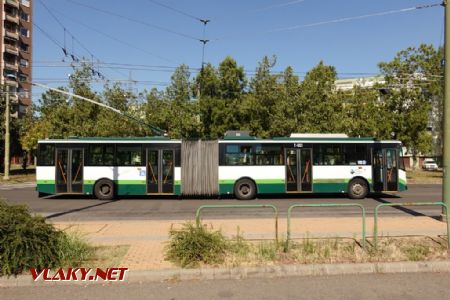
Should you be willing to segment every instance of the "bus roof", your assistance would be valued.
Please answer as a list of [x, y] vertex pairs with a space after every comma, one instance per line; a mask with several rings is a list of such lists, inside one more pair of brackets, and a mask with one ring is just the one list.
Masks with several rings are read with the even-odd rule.
[[[226, 137], [228, 138], [218, 140], [219, 143], [275, 143], [279, 144], [288, 143], [369, 143], [367, 144], [376, 143], [396, 143], [401, 144], [401, 141], [393, 140], [377, 140], [371, 137], [306, 137], [302, 138], [292, 137], [275, 137], [271, 139], [264, 139], [252, 137]], [[72, 137], [65, 139], [51, 139], [39, 140], [38, 143], [75, 143], [79, 144], [86, 143], [181, 143], [183, 140], [176, 139], [172, 139], [168, 137], [157, 136], [155, 137]]]
[[285, 137], [275, 137], [271, 139], [246, 138], [230, 138], [219, 140], [219, 143], [234, 143], [238, 142], [245, 143], [276, 143], [280, 144], [285, 143], [365, 143], [369, 144], [374, 143], [396, 143], [401, 144], [401, 141], [393, 140], [376, 140], [375, 138], [367, 137], [362, 137], [358, 138], [352, 137], [331, 137], [327, 138], [321, 137], [307, 137], [303, 138]]
[[169, 137], [159, 136], [155, 136], [153, 137], [70, 137], [66, 139], [52, 139], [38, 140], [38, 143], [181, 143], [181, 140], [170, 139]]

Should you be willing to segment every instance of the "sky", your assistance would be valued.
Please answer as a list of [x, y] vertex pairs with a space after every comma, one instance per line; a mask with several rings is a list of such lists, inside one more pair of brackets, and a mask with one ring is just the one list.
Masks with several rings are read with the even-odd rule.
[[[300, 77], [322, 60], [327, 64], [335, 66], [340, 78], [367, 76], [378, 73], [377, 63], [392, 60], [397, 52], [408, 47], [428, 43], [438, 47], [443, 44], [444, 8], [440, 6], [420, 9], [411, 9], [420, 5], [438, 4], [440, 0], [248, 0], [125, 0], [34, 0], [33, 65], [33, 80], [54, 87], [67, 85], [68, 76], [72, 73], [70, 53], [79, 58], [94, 61], [100, 76], [95, 84], [99, 89], [106, 80], [122, 82], [125, 88], [131, 88], [136, 92], [153, 88], [164, 89], [169, 82], [174, 68], [183, 63], [192, 68], [193, 76], [202, 63], [202, 39], [207, 39], [204, 60], [216, 66], [227, 56], [231, 56], [251, 74], [265, 55], [277, 57], [276, 72], [292, 66]], [[42, 90], [36, 87], [33, 92], [33, 101], [37, 100]], [[200, 20], [211, 20], [205, 27]], [[61, 48], [65, 48], [69, 55], [65, 56]], [[131, 77], [133, 84], [127, 82]]]

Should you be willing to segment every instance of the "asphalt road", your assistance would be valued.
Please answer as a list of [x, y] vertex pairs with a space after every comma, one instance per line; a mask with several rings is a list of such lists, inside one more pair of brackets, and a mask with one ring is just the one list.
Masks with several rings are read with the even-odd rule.
[[[408, 191], [400, 193], [398, 197], [385, 195], [381, 197], [370, 197], [363, 200], [351, 200], [343, 195], [297, 195], [293, 197], [266, 197], [251, 201], [244, 202], [233, 199], [189, 199], [167, 198], [163, 199], [125, 198], [114, 201], [101, 201], [84, 196], [62, 196], [42, 198], [37, 198], [37, 193], [32, 187], [14, 188], [0, 188], [0, 197], [4, 198], [11, 203], [28, 205], [32, 211], [55, 221], [111, 220], [143, 220], [156, 219], [177, 220], [193, 218], [196, 210], [199, 206], [209, 204], [274, 204], [279, 210], [281, 216], [285, 216], [289, 206], [298, 203], [360, 203], [366, 208], [368, 216], [372, 214], [376, 205], [386, 202], [430, 202], [441, 201], [441, 185], [410, 185]], [[229, 209], [216, 209], [203, 212], [204, 218], [234, 218], [272, 216], [272, 211], [265, 209], [249, 209], [245, 210]], [[307, 217], [338, 217], [357, 216], [361, 213], [358, 208], [347, 207], [343, 208], [323, 208], [304, 208], [296, 210], [296, 214]], [[426, 206], [428, 207], [405, 207], [393, 208], [387, 207], [382, 209], [383, 215], [403, 216], [408, 215], [425, 215], [434, 217], [440, 215], [441, 207]]]
[[100, 285], [50, 285], [46, 287], [34, 287], [0, 288], [0, 295], [6, 299], [61, 299], [212, 299], [359, 299], [371, 300], [376, 299], [449, 299], [448, 286], [450, 278], [449, 273], [416, 273], [414, 274], [390, 274], [311, 277], [297, 277], [266, 279], [225, 280], [170, 282], [131, 284], [123, 283]]

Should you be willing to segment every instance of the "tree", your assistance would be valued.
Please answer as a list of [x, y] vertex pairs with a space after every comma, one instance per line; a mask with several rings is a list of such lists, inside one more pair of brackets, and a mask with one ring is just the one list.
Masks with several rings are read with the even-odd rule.
[[227, 56], [219, 65], [219, 94], [222, 99], [229, 99], [234, 100], [239, 99], [242, 95], [244, 91], [246, 84], [246, 80], [244, 68], [242, 66], [238, 66], [237, 62], [231, 57]]
[[[110, 110], [102, 108], [99, 112], [98, 117], [98, 130], [99, 136], [142, 136], [149, 131], [137, 122], [125, 116], [121, 116]], [[145, 114], [140, 114], [141, 108], [142, 105], [136, 101], [137, 97], [130, 92], [126, 91], [118, 84], [114, 84], [113, 86], [105, 85], [103, 93], [103, 102], [111, 107], [119, 110], [126, 115], [143, 122], [145, 118]], [[113, 121], [119, 119], [119, 122]]]
[[[97, 121], [100, 110], [100, 106], [75, 98], [71, 99], [71, 121], [70, 125], [73, 131], [73, 135], [78, 136], [97, 136], [102, 133], [98, 131]], [[94, 71], [91, 65], [87, 64], [83, 64], [80, 68], [74, 70], [73, 74], [70, 77], [70, 81], [69, 86], [72, 90], [74, 94], [91, 99], [97, 102], [101, 102], [100, 97], [92, 90], [91, 85]]]
[[373, 137], [381, 139], [388, 137], [392, 131], [390, 116], [390, 112], [383, 101], [380, 101], [380, 93], [377, 87], [373, 88], [366, 88], [355, 86], [352, 91], [338, 91], [336, 96], [341, 99], [339, 102], [343, 103], [344, 118], [342, 124], [343, 132], [351, 136], [356, 137], [360, 136], [365, 137]]
[[336, 96], [334, 87], [337, 76], [336, 69], [332, 66], [326, 66], [322, 60], [320, 63], [307, 73], [301, 85], [301, 98], [297, 107], [297, 113], [299, 114], [298, 127], [298, 132], [325, 133], [342, 132], [343, 122], [343, 104], [340, 98]]
[[170, 135], [177, 138], [200, 137], [201, 135], [201, 124], [200, 120], [199, 107], [198, 103], [191, 100], [191, 93], [192, 89], [190, 81], [190, 74], [188, 66], [184, 65], [180, 65], [174, 72], [171, 78], [171, 83], [166, 90], [166, 94], [170, 104], [169, 113], [170, 117], [170, 121], [168, 130]]
[[279, 91], [279, 96], [273, 113], [271, 117], [271, 123], [270, 136], [287, 136], [297, 131], [299, 125], [299, 121], [298, 117], [300, 112], [296, 111], [300, 104], [301, 98], [300, 99], [301, 91], [299, 77], [295, 75], [293, 68], [289, 66], [285, 70], [281, 76], [281, 81]]
[[244, 97], [241, 106], [242, 116], [242, 122], [243, 128], [251, 131], [254, 135], [262, 137], [269, 137], [271, 132], [271, 125], [270, 123], [271, 117], [275, 112], [280, 88], [277, 82], [277, 76], [272, 74], [271, 73], [271, 69], [276, 63], [276, 58], [274, 55], [271, 59], [265, 56], [257, 67], [255, 76], [251, 80], [249, 93]]
[[420, 153], [425, 154], [431, 151], [432, 136], [427, 129], [429, 123], [433, 118], [442, 119], [442, 115], [432, 116], [432, 106], [440, 107], [442, 94], [442, 83], [440, 75], [441, 69], [439, 55], [432, 45], [421, 45], [417, 48], [412, 47], [398, 52], [394, 59], [389, 62], [383, 62], [379, 64], [380, 69], [385, 76], [386, 86], [389, 91], [384, 100], [392, 113], [392, 134], [394, 138], [400, 139], [412, 154], [415, 168], [417, 164], [417, 155]]

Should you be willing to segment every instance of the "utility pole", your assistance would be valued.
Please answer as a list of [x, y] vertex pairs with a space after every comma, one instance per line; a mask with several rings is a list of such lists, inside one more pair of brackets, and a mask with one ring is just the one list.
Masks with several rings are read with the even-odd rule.
[[[444, 96], [444, 109], [443, 132], [443, 201], [447, 206], [450, 210], [450, 143], [450, 13], [449, 0], [445, 0], [443, 4], [445, 11], [445, 40], [444, 69], [445, 73]], [[450, 222], [450, 213], [447, 212], [447, 222]], [[444, 219], [445, 210], [443, 207], [442, 219]]]
[[9, 90], [9, 85], [6, 85], [5, 90], [6, 90], [5, 95], [5, 100], [6, 104], [5, 111], [5, 125], [4, 156], [4, 175], [3, 179], [6, 181], [10, 179], [9, 177], [10, 161], [10, 104], [9, 97], [10, 99]]

